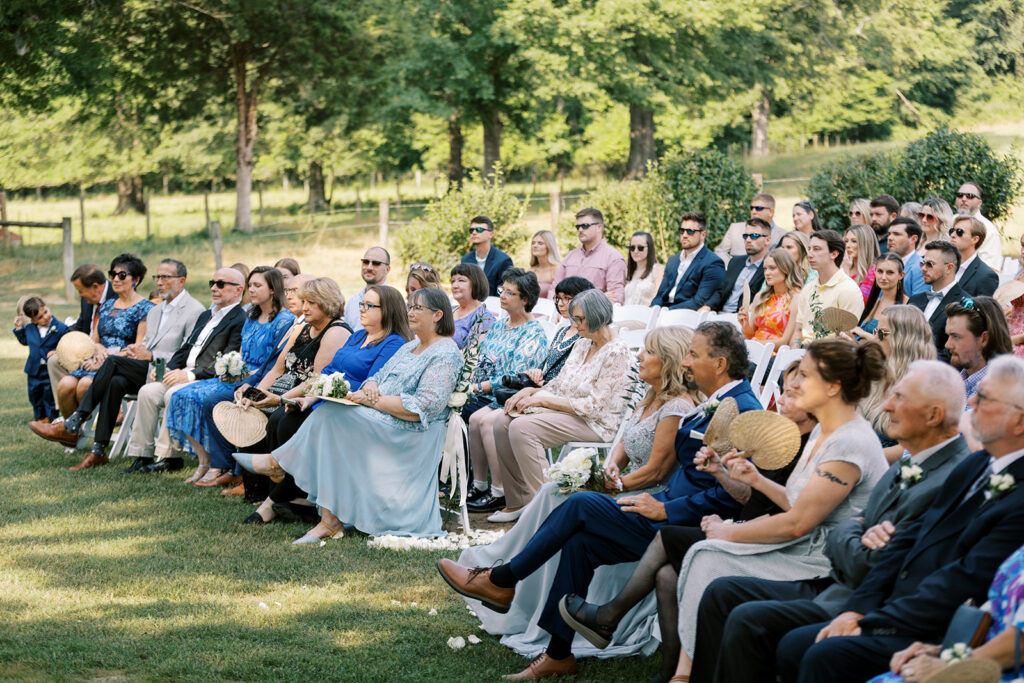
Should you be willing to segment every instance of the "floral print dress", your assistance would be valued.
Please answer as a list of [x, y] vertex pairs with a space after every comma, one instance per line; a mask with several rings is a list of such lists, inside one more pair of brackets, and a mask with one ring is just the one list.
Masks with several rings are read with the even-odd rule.
[[[99, 317], [96, 329], [101, 344], [111, 350], [120, 349], [136, 341], [138, 328], [141, 321], [145, 319], [155, 304], [147, 299], [143, 299], [127, 309], [121, 309], [115, 308], [114, 303], [119, 299], [111, 298], [102, 303], [99, 310]], [[79, 378], [95, 375], [95, 371], [87, 371], [80, 368], [69, 374], [75, 377]]]
[[761, 342], [782, 337], [788, 324], [790, 316], [791, 294], [772, 294], [769, 298], [765, 308], [762, 314], [754, 318], [755, 333], [753, 339]]

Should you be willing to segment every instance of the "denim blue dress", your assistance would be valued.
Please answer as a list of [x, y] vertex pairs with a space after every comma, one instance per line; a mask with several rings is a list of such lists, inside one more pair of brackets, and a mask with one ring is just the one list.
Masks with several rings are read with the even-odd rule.
[[[119, 349], [136, 342], [139, 323], [147, 318], [149, 311], [156, 305], [147, 299], [143, 299], [127, 309], [118, 309], [114, 307], [117, 297], [105, 300], [99, 308], [99, 318], [97, 324], [97, 332], [100, 342], [105, 347]], [[95, 375], [95, 371], [87, 371], [80, 368], [69, 375], [79, 378]]]

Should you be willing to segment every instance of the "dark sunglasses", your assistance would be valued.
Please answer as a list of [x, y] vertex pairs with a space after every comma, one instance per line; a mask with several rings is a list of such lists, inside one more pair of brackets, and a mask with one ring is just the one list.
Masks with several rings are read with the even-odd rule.
[[949, 228], [948, 234], [951, 236], [955, 235], [959, 237], [963, 237], [965, 233], [965, 230], [961, 228]]
[[689, 236], [692, 236], [704, 230], [700, 229], [680, 228], [679, 230], [680, 234], [685, 234]]
[[420, 262], [414, 264], [410, 267], [410, 271], [415, 270], [420, 270], [428, 272], [436, 272], [435, 268], [429, 264]]
[[235, 286], [242, 286], [238, 283], [224, 280], [209, 280], [209, 286], [219, 288], [217, 289], [222, 289], [226, 286], [230, 285]]
[[128, 271], [121, 271], [110, 270], [108, 273], [108, 277], [112, 280], [123, 280], [127, 279], [131, 276]]
[[761, 238], [768, 237], [761, 233], [746, 233], [741, 235], [744, 240], [755, 240]]
[[848, 214], [850, 216], [860, 216], [863, 214], [859, 211], [855, 210], [853, 211], [849, 211]]
[[876, 329], [875, 335], [880, 342], [892, 334], [892, 331], [887, 329]]
[[593, 222], [591, 223], [586, 223], [576, 224], [575, 226], [577, 230], [584, 230], [597, 225], [601, 225], [601, 222]]
[[937, 219], [934, 214], [927, 214], [919, 211], [916, 215], [919, 220], [931, 222]]
[[764, 211], [769, 209], [772, 207], [753, 205], [750, 207], [751, 211]]
[[968, 199], [980, 199], [979, 195], [972, 193], [957, 192], [955, 196], [959, 199], [967, 198]]
[[647, 247], [646, 245], [630, 245], [629, 247], [629, 251], [633, 252], [634, 251], [644, 251], [648, 248]]
[[374, 267], [378, 267], [384, 265], [390, 265], [389, 263], [375, 260], [367, 259], [363, 258], [365, 259], [361, 259], [361, 264], [364, 266], [371, 265], [371, 263]]
[[470, 234], [475, 233], [481, 233], [487, 231], [491, 230], [490, 229], [486, 227], [470, 227], [468, 230]]
[[152, 277], [153, 281], [157, 282], [174, 279], [177, 279], [181, 276], [160, 274], [158, 275], [153, 275]]

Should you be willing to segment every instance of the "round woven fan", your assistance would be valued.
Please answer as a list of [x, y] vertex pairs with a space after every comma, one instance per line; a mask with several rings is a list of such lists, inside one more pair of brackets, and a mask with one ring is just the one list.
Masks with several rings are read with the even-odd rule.
[[1018, 298], [1024, 295], [1024, 281], [1015, 280], [1009, 280], [1001, 284], [994, 292], [993, 297], [1002, 305], [1008, 305]]
[[[18, 300], [16, 306], [16, 316], [25, 316], [26, 318], [23, 307], [25, 303], [31, 296], [27, 295], [22, 295]], [[28, 322], [26, 319], [26, 323]]]
[[715, 411], [706, 429], [702, 440], [704, 444], [710, 446], [718, 455], [723, 455], [732, 449], [733, 445], [729, 437], [729, 426], [739, 414], [738, 406], [734, 398], [728, 397], [721, 401]]
[[230, 401], [222, 401], [213, 408], [213, 421], [226, 440], [237, 447], [242, 448], [253, 445], [261, 440], [266, 434], [267, 416], [260, 410], [253, 408], [245, 409]]
[[846, 310], [836, 307], [827, 307], [822, 312], [822, 322], [829, 331], [833, 333], [846, 332], [857, 326], [859, 321], [858, 317], [854, 314]]
[[801, 437], [799, 429], [793, 421], [777, 413], [768, 411], [747, 411], [733, 420], [729, 430], [729, 437], [735, 447], [751, 460], [761, 470], [776, 470], [785, 467], [797, 454], [800, 447]]
[[78, 370], [82, 362], [94, 356], [94, 345], [88, 334], [80, 331], [68, 331], [59, 341], [56, 349], [56, 353], [59, 363], [70, 372]]

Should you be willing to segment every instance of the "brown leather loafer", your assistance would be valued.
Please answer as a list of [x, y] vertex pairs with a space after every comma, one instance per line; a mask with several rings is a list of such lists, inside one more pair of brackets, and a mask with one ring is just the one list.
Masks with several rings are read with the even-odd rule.
[[230, 488], [225, 488], [222, 492], [221, 490], [221, 495], [226, 496], [243, 496], [245, 493], [244, 483], [242, 483]]
[[66, 431], [63, 421], [52, 425], [41, 421], [34, 420], [27, 425], [35, 433], [46, 440], [57, 442], [72, 448], [76, 447], [79, 438], [77, 434], [72, 434]]
[[534, 680], [551, 677], [576, 674], [578, 670], [577, 663], [573, 655], [561, 660], [556, 660], [543, 653], [532, 660], [525, 670], [518, 673], [502, 676], [506, 680]]
[[193, 484], [197, 487], [232, 486], [242, 483], [242, 476], [234, 475], [229, 471], [223, 473], [212, 480], [206, 481], [201, 480]]
[[457, 592], [464, 596], [481, 601], [486, 607], [500, 613], [508, 613], [515, 593], [515, 588], [503, 588], [496, 585], [490, 580], [490, 569], [464, 567], [449, 559], [443, 558], [436, 563], [438, 570], [444, 580]]
[[80, 463], [69, 468], [69, 470], [78, 471], [100, 466], [107, 465], [110, 459], [106, 456], [100, 456], [94, 453], [90, 452], [86, 456]]

